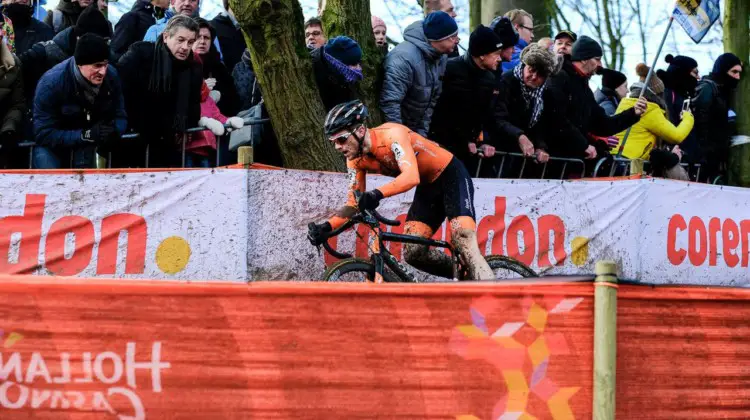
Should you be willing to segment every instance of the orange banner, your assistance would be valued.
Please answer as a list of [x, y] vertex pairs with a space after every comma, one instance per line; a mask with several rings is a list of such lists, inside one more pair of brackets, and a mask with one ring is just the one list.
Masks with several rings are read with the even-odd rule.
[[593, 287], [586, 283], [511, 284], [350, 285], [310, 283], [256, 283], [249, 285], [106, 282], [0, 276], [0, 305], [3, 309], [0, 372], [0, 418], [14, 418], [224, 419], [229, 418], [423, 418], [482, 419], [515, 418], [585, 419], [591, 417], [592, 377]]

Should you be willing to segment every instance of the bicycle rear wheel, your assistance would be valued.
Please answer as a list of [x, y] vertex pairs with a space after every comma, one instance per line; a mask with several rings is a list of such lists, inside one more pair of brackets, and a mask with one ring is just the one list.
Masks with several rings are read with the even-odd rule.
[[[357, 258], [349, 258], [338, 262], [330, 266], [323, 275], [323, 281], [334, 282], [372, 282], [374, 278], [375, 268], [373, 264], [369, 261]], [[384, 270], [383, 277], [386, 282], [398, 282], [401, 281], [388, 270]]]
[[510, 257], [498, 255], [491, 255], [484, 257], [495, 275], [495, 280], [501, 280], [517, 278], [522, 277], [520, 278], [538, 277], [537, 273], [529, 267], [522, 263]]

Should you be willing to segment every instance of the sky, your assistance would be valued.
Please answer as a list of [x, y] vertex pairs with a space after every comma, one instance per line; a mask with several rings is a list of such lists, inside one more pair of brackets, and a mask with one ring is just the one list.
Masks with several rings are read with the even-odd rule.
[[[689, 55], [698, 61], [701, 74], [708, 74], [713, 66], [713, 60], [724, 51], [720, 42], [695, 44], [678, 24], [674, 24], [667, 38], [667, 43], [655, 68], [667, 68], [663, 58], [667, 53]], [[397, 41], [403, 40], [401, 30], [414, 21], [421, 19], [421, 11], [415, 0], [370, 0], [371, 10], [373, 14], [382, 18], [388, 26], [387, 36]], [[647, 65], [651, 65], [667, 24], [668, 19], [674, 7], [674, 0], [644, 0], [649, 7], [643, 17], [648, 26], [647, 41]], [[623, 69], [628, 78], [629, 83], [636, 81], [635, 66], [642, 61], [642, 48], [634, 25], [626, 39], [626, 45], [633, 45], [626, 52], [625, 64]], [[464, 48], [468, 47], [468, 41], [470, 32], [468, 14], [468, 0], [454, 0], [460, 32], [461, 44]], [[116, 22], [123, 13], [130, 9], [134, 0], [121, 0], [116, 2], [110, 1], [109, 19]], [[221, 11], [221, 0], [204, 0], [201, 5], [201, 16], [210, 19]], [[566, 13], [573, 29], [579, 35], [593, 35], [593, 31], [586, 27], [581, 19], [576, 17], [575, 13]], [[300, 0], [306, 19], [316, 15], [317, 0]], [[720, 33], [720, 28], [713, 28], [705, 40], [711, 38], [716, 39]], [[46, 8], [53, 8], [57, 0], [49, 0]], [[592, 81], [593, 86], [599, 83], [596, 77]]]

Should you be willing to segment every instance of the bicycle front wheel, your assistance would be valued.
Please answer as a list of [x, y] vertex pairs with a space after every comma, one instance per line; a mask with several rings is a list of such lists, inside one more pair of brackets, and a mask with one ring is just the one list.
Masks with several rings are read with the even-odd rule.
[[529, 267], [522, 263], [510, 257], [498, 255], [490, 255], [485, 257], [485, 259], [495, 275], [495, 280], [503, 280], [517, 278], [525, 278], [538, 277], [537, 273]]
[[[369, 261], [357, 258], [350, 258], [337, 262], [329, 267], [324, 274], [323, 281], [334, 282], [370, 282], [374, 281], [375, 269], [374, 265]], [[386, 282], [400, 282], [389, 270], [384, 270], [383, 277]]]

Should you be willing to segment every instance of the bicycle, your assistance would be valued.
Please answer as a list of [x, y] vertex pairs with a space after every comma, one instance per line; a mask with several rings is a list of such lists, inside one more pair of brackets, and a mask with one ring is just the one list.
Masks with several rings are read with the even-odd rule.
[[[413, 275], [384, 247], [384, 242], [393, 242], [431, 246], [450, 250], [453, 267], [453, 280], [462, 280], [467, 273], [464, 263], [451, 244], [447, 242], [410, 235], [383, 232], [380, 225], [399, 226], [400, 222], [384, 218], [376, 211], [368, 211], [359, 212], [343, 225], [327, 234], [322, 245], [328, 253], [341, 260], [329, 267], [324, 274], [323, 281], [336, 282], [336, 281], [353, 282], [367, 281], [376, 283], [391, 282], [417, 282]], [[369, 246], [371, 256], [370, 260], [354, 257], [350, 254], [336, 251], [328, 243], [328, 239], [337, 236], [358, 223], [363, 223], [375, 234], [375, 238]], [[538, 277], [537, 273], [524, 264], [512, 258], [499, 255], [488, 255], [485, 259], [495, 274], [495, 279], [505, 279], [517, 277], [506, 277], [503, 273], [524, 277]], [[315, 224], [311, 222], [308, 226], [309, 231], [313, 231]]]

